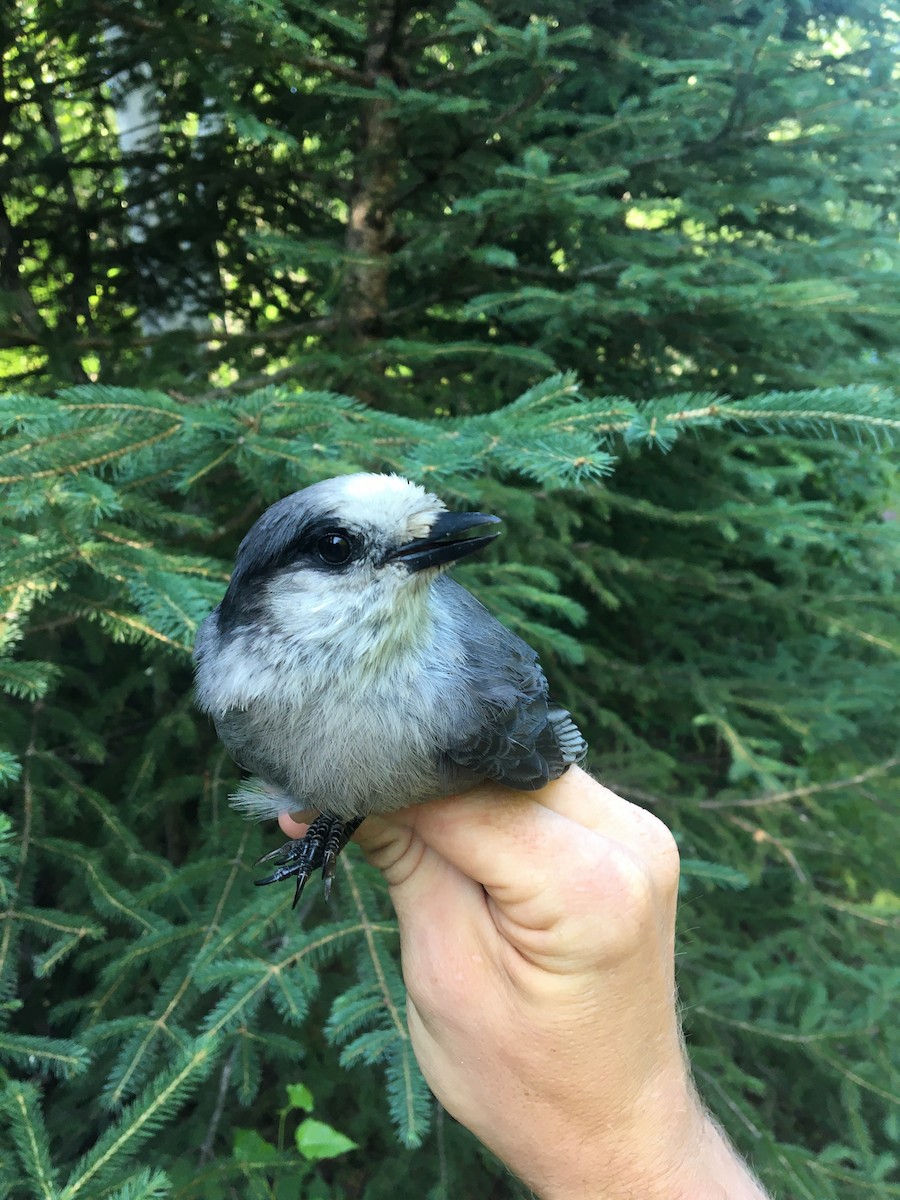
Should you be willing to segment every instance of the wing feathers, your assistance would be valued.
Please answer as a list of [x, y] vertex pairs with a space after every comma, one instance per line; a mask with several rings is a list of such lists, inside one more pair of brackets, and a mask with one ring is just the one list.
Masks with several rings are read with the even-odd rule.
[[472, 683], [475, 717], [469, 729], [462, 731], [458, 739], [444, 750], [441, 768], [449, 786], [474, 778], [494, 780], [512, 788], [525, 791], [539, 790], [585, 756], [588, 745], [567, 711], [550, 700], [547, 682], [533, 649], [495, 620], [469, 593], [455, 587], [452, 601], [466, 618], [459, 625]]

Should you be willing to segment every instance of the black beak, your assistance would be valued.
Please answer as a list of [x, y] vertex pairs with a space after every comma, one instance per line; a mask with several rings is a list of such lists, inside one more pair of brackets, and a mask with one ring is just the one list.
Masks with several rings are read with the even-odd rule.
[[387, 556], [387, 561], [403, 562], [411, 573], [424, 569], [443, 566], [483, 548], [499, 534], [495, 533], [473, 538], [466, 538], [461, 535], [479, 526], [500, 523], [500, 517], [481, 513], [441, 513], [433, 523], [426, 538], [416, 539], [390, 552]]

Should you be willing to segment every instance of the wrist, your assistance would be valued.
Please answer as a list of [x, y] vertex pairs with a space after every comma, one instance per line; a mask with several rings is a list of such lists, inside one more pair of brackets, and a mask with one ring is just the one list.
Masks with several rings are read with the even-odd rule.
[[687, 1155], [665, 1191], [659, 1194], [668, 1200], [767, 1200], [767, 1194], [748, 1166], [736, 1152], [724, 1132], [709, 1114], [702, 1114], [703, 1130], [697, 1148], [696, 1157]]
[[673, 1200], [767, 1200], [766, 1193], [731, 1146], [726, 1137], [710, 1115], [705, 1113], [692, 1088], [664, 1095], [616, 1131], [607, 1131], [592, 1149], [585, 1145], [564, 1178], [544, 1187], [532, 1184], [542, 1200]]

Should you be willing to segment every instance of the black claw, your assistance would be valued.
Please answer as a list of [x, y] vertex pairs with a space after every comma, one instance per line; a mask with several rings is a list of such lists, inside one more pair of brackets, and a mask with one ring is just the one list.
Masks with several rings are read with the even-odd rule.
[[304, 863], [297, 864], [278, 867], [274, 872], [265, 878], [254, 881], [256, 886], [262, 886], [288, 878], [298, 873], [304, 869]]
[[257, 886], [262, 886], [296, 876], [295, 893], [292, 908], [296, 907], [307, 881], [316, 869], [321, 868], [325, 898], [329, 898], [339, 855], [362, 820], [357, 818], [346, 822], [323, 812], [311, 825], [303, 838], [293, 840], [261, 857], [258, 862], [275, 862], [279, 865], [269, 876], [255, 881]]
[[309, 873], [300, 873], [297, 877], [295, 892], [292, 904], [292, 911], [296, 908], [309, 877]]
[[289, 856], [291, 852], [297, 844], [297, 841], [287, 843], [275, 850], [269, 852], [257, 859], [255, 865], [259, 865], [265, 862], [279, 860], [283, 862], [289, 861]]

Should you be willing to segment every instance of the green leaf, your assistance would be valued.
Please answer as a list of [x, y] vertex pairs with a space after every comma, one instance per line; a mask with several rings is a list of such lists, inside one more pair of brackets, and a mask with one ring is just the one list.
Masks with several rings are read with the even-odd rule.
[[327, 1124], [312, 1118], [306, 1118], [295, 1131], [295, 1139], [298, 1151], [309, 1161], [316, 1161], [333, 1158], [357, 1148], [357, 1144]]
[[314, 1106], [313, 1096], [308, 1087], [301, 1083], [287, 1084], [287, 1093], [289, 1102], [292, 1108], [300, 1109], [305, 1112], [311, 1112]]
[[236, 1159], [257, 1162], [263, 1162], [277, 1159], [279, 1155], [276, 1147], [264, 1139], [256, 1130], [238, 1128], [233, 1131], [232, 1152]]

